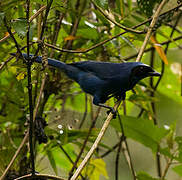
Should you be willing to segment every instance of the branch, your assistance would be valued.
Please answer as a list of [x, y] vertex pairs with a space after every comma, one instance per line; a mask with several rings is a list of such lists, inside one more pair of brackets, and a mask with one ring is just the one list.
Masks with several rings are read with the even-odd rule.
[[[182, 35], [180, 36], [179, 36], [173, 39], [171, 37], [170, 40], [162, 42], [162, 43], [159, 44], [162, 45], [162, 46], [172, 42], [174, 42], [182, 39]], [[125, 61], [127, 61], [133, 58], [137, 57], [138, 53], [134, 54], [128, 57], [122, 59]], [[144, 52], [148, 52], [152, 50], [153, 49], [155, 48], [153, 47], [152, 47], [145, 49]]]
[[90, 127], [87, 135], [83, 143], [83, 145], [75, 161], [71, 170], [69, 174], [70, 177], [69, 180], [73, 174], [74, 169], [76, 168], [77, 164], [81, 157], [81, 156], [83, 153], [87, 143], [90, 135], [92, 131], [95, 126], [97, 119], [101, 109], [101, 108], [100, 106], [97, 110], [97, 112], [94, 118]]
[[[30, 17], [29, 22], [32, 22], [33, 20], [34, 19], [43, 11], [46, 9], [46, 6], [44, 6], [40, 8], [34, 15]], [[12, 36], [10, 34], [6, 36], [0, 40], [0, 43], [5, 41], [6, 40], [10, 37]], [[12, 34], [15, 34], [17, 32], [12, 32]]]
[[[126, 159], [128, 165], [130, 169], [134, 180], [136, 180], [136, 175], [133, 164], [129, 148], [126, 138], [124, 130], [123, 123], [122, 123], [120, 115], [118, 114], [119, 121], [121, 129], [122, 134], [121, 138], [123, 141], [125, 146], [126, 152], [127, 153], [123, 152], [123, 153]], [[125, 112], [124, 114], [126, 115]]]
[[[98, 145], [103, 137], [109, 125], [109, 124], [113, 117], [113, 115], [114, 114], [110, 113], [104, 123], [94, 143], [89, 151], [82, 162], [81, 163], [78, 168], [74, 174], [71, 178], [70, 180], [74, 180], [78, 177], [80, 173], [88, 162], [91, 157], [98, 146]], [[121, 102], [122, 101], [119, 101], [115, 104], [114, 109], [116, 110], [119, 106]]]
[[26, 179], [30, 179], [33, 175], [33, 177], [41, 178], [45, 178], [57, 180], [66, 180], [62, 178], [57, 176], [46, 174], [39, 174], [31, 175], [33, 174], [28, 174], [23, 176], [22, 176], [15, 179], [16, 180]]
[[141, 60], [141, 59], [143, 55], [144, 51], [146, 47], [150, 37], [152, 33], [152, 31], [157, 21], [157, 19], [159, 16], [159, 14], [165, 4], [168, 0], [163, 0], [156, 11], [153, 17], [150, 25], [148, 29], [148, 31], [146, 35], [145, 39], [141, 48], [137, 57], [136, 62], [142, 61]]
[[112, 19], [101, 9], [103, 8], [101, 8], [92, 0], [91, 1], [105, 18], [117, 26], [124, 30], [128, 32], [134, 32], [132, 33], [142, 34], [146, 32], [144, 31], [138, 31], [131, 28], [126, 27]]
[[[20, 145], [14, 155], [7, 167], [4, 172], [0, 178], [0, 180], [3, 180], [6, 176], [9, 170], [13, 164], [16, 158], [20, 152], [23, 146], [27, 141], [29, 136], [29, 133], [27, 132], [22, 141]], [[40, 90], [39, 97], [37, 101], [37, 102], [34, 112], [33, 120], [35, 121], [35, 118], [37, 114], [41, 99], [42, 99], [43, 90], [44, 88], [47, 76], [46, 74], [44, 78], [43, 78]]]

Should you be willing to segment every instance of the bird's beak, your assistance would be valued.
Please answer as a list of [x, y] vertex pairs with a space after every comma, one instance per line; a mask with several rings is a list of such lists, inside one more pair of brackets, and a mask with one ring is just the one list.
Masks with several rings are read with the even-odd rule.
[[148, 72], [148, 75], [151, 76], [160, 76], [162, 75], [158, 72], [156, 71], [155, 71]]

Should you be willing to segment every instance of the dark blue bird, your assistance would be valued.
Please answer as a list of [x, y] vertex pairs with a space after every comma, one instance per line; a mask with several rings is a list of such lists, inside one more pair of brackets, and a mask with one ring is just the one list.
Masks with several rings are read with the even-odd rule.
[[[126, 91], [131, 90], [135, 86], [137, 82], [144, 78], [151, 76], [160, 76], [160, 74], [154, 70], [149, 66], [140, 62], [113, 63], [108, 62], [86, 61], [72, 63], [68, 64], [61, 62], [57, 60], [48, 58], [48, 64], [57, 68], [64, 72], [70, 78], [77, 82], [83, 90], [83, 91], [92, 95], [93, 97], [93, 104], [110, 109], [113, 113], [114, 112], [113, 108], [109, 106], [103, 105], [109, 98], [114, 97], [118, 99], [125, 99], [125, 95]], [[42, 58], [43, 57], [39, 56], [34, 59], [35, 62], [42, 63]], [[27, 59], [27, 54], [23, 54], [24, 58]], [[11, 54], [15, 57], [15, 52]], [[29, 55], [32, 57], [34, 55]]]

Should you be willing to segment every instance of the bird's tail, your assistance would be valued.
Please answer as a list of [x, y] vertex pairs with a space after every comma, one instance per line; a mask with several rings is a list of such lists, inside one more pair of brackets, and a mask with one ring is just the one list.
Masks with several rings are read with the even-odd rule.
[[[77, 82], [78, 82], [79, 74], [80, 70], [79, 69], [67, 64], [62, 62], [55, 59], [52, 59], [48, 58], [48, 65], [55, 67], [66, 73], [67, 76], [72, 79], [76, 81]], [[42, 63], [42, 56], [38, 56], [33, 60], [38, 63]], [[23, 56], [26, 60], [28, 57], [26, 53], [22, 53]], [[11, 53], [11, 55], [16, 56], [16, 53]], [[33, 55], [30, 55], [30, 57], [33, 57]]]
[[[48, 65], [58, 68], [62, 70], [65, 70], [66, 66], [65, 68], [66, 64], [60, 61], [53, 59], [48, 58]], [[38, 56], [33, 60], [38, 63], [42, 63], [42, 56]], [[23, 56], [26, 60], [28, 57], [26, 53], [22, 53]], [[16, 54], [15, 53], [11, 53], [11, 55], [15, 56]], [[30, 55], [30, 57], [33, 57], [33, 55]]]

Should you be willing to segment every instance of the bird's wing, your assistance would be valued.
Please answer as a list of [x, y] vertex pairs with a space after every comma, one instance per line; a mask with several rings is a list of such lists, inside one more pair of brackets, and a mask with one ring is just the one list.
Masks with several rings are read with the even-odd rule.
[[134, 62], [122, 63], [115, 63], [105, 62], [87, 61], [83, 61], [81, 62], [71, 63], [70, 65], [78, 68], [83, 71], [89, 72], [93, 74], [101, 79], [109, 79], [115, 77], [122, 76], [122, 74], [125, 75], [129, 73], [130, 74], [132, 68], [136, 66], [139, 63]]

